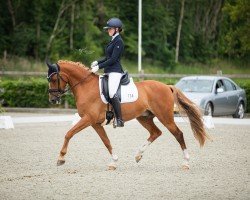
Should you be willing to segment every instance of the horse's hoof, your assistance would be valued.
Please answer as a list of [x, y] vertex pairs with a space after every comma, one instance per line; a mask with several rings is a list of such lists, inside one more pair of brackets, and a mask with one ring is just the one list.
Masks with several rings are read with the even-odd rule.
[[116, 170], [117, 167], [115, 166], [108, 166], [108, 170], [112, 171]]
[[189, 165], [185, 164], [186, 165], [182, 165], [182, 169], [185, 170], [189, 170], [190, 169]]
[[60, 166], [64, 164], [65, 162], [65, 160], [58, 160], [57, 162], [57, 166]]
[[142, 155], [139, 155], [135, 156], [135, 159], [137, 163], [142, 159]]
[[108, 165], [108, 170], [112, 170], [113, 171], [117, 168], [117, 164], [114, 162], [110, 162]]

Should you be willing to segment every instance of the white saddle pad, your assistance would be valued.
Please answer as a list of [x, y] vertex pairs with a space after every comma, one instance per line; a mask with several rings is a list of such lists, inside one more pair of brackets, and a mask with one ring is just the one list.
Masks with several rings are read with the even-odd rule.
[[[127, 103], [136, 101], [138, 98], [138, 91], [136, 86], [133, 81], [132, 77], [130, 77], [130, 83], [127, 85], [122, 85], [121, 88], [121, 103]], [[102, 79], [100, 78], [103, 76], [99, 76], [99, 88], [100, 94], [102, 101], [106, 104], [108, 103], [102, 92], [102, 88], [101, 83]]]

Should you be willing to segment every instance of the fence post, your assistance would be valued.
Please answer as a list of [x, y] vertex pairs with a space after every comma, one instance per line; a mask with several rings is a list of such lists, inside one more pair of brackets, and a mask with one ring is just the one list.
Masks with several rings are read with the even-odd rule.
[[2, 74], [4, 74], [4, 69], [6, 65], [7, 61], [7, 52], [8, 51], [4, 50], [3, 55], [3, 64], [1, 68], [2, 68], [1, 71], [2, 69]]
[[217, 70], [217, 74], [218, 76], [222, 76], [222, 70]]
[[144, 70], [142, 69], [139, 73], [139, 81], [143, 81], [144, 79]]
[[66, 99], [64, 104], [64, 108], [67, 109], [69, 108], [69, 104], [67, 99]]

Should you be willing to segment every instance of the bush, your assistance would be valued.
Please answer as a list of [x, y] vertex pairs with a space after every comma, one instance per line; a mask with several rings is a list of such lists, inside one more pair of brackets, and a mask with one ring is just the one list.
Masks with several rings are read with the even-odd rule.
[[0, 87], [2, 91], [0, 94], [0, 98], [4, 106], [13, 107], [35, 107], [44, 108], [49, 106], [47, 91], [48, 89], [46, 80], [38, 79], [23, 80], [19, 79], [21, 80], [8, 80], [0, 82]]
[[[46, 79], [42, 79], [40, 78], [36, 79], [32, 78], [34, 79], [29, 79], [25, 80], [21, 79], [17, 80], [8, 80], [0, 81], [0, 102], [2, 102], [2, 105], [6, 107], [27, 107], [46, 108], [51, 107], [51, 106], [48, 100], [48, 83]], [[66, 99], [70, 105], [68, 106], [72, 108], [75, 107], [75, 103], [74, 98], [72, 95], [69, 94], [62, 97], [62, 104], [64, 104]]]
[[247, 100], [247, 111], [245, 112], [249, 113], [250, 111], [250, 81], [236, 81], [239, 86], [243, 89], [245, 89]]

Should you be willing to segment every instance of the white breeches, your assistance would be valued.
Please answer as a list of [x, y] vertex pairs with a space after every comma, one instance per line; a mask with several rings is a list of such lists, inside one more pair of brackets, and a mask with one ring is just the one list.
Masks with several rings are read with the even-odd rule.
[[109, 97], [112, 98], [113, 98], [116, 93], [119, 86], [120, 80], [122, 76], [122, 74], [121, 73], [111, 72], [113, 73], [109, 73], [108, 88], [109, 86]]

